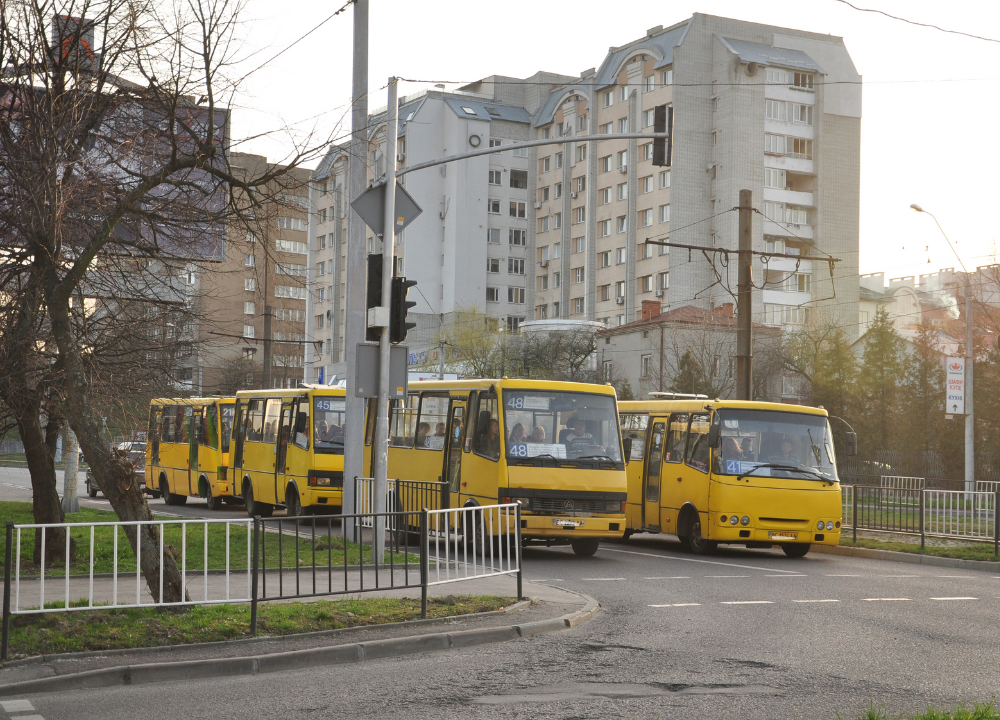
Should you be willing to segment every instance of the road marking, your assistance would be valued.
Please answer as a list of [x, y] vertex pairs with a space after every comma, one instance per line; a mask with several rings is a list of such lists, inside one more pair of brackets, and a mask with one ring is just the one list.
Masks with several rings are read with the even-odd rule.
[[972, 597], [930, 597], [931, 600], [941, 601], [962, 600], [978, 600], [978, 598]]
[[841, 602], [837, 599], [811, 599], [809, 600], [794, 600], [791, 602], [800, 603], [830, 603]]
[[772, 572], [779, 572], [791, 574], [801, 574], [801, 572], [792, 570], [784, 571], [779, 569], [745, 565], [741, 564], [712, 561], [690, 558], [665, 555], [644, 552], [623, 550], [614, 548], [602, 548], [602, 551], [629, 554], [652, 557], [669, 560], [700, 563], [754, 570], [762, 570]]
[[659, 577], [647, 577], [643, 579], [650, 580], [674, 579], [691, 579], [691, 576], [663, 576]]
[[942, 578], [965, 579], [975, 579], [975, 576], [963, 576], [943, 575], [939, 575], [938, 578]]
[[620, 577], [612, 578], [607, 577], [603, 578], [581, 578], [582, 581], [621, 581], [626, 579], [624, 577]]
[[538, 583], [553, 582], [564, 582], [564, 579], [528, 579], [524, 579], [528, 582]]
[[823, 576], [827, 577], [862, 577], [862, 575], [858, 574], [828, 574]]
[[734, 605], [742, 605], [765, 604], [774, 604], [773, 601], [759, 600], [755, 601], [723, 601], [719, 604]]
[[673, 604], [652, 604], [647, 607], [657, 608], [674, 607], [681, 607], [700, 606], [700, 603], [675, 603]]
[[909, 598], [865, 598], [864, 601], [909, 601]]
[[763, 577], [806, 577], [809, 575], [801, 574], [799, 575], [766, 575]]
[[746, 578], [750, 576], [745, 575], [714, 575], [712, 576], [703, 576], [706, 578]]
[[5, 712], [9, 713], [29, 711], [33, 711], [35, 709], [29, 700], [18, 699], [16, 700], [0, 701], [0, 706]]
[[920, 575], [879, 575], [876, 577], [887, 578], [913, 578], [924, 577]]

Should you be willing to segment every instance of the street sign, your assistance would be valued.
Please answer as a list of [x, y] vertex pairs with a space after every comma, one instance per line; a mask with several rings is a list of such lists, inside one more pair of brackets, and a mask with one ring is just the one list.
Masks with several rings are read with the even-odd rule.
[[[379, 347], [378, 343], [359, 343], [356, 347], [356, 355], [357, 359], [354, 392], [356, 397], [365, 398], [377, 397], [380, 362]], [[406, 398], [408, 385], [408, 348], [404, 346], [391, 346], [390, 351], [390, 377], [388, 395], [389, 400]]]
[[961, 415], [965, 414], [965, 359], [961, 357], [948, 357], [946, 361], [946, 414]]
[[[385, 184], [380, 183], [371, 186], [353, 201], [351, 205], [369, 228], [377, 235], [383, 236]], [[400, 184], [396, 182], [394, 213], [396, 220], [393, 234], [398, 234], [417, 217], [421, 214], [422, 210]]]

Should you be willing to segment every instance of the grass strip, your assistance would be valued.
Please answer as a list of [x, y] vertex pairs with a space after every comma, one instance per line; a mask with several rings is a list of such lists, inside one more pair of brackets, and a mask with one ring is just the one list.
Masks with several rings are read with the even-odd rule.
[[945, 711], [930, 707], [926, 711], [910, 715], [898, 714], [893, 714], [883, 709], [870, 705], [867, 711], [858, 716], [858, 720], [1000, 720], [1000, 711], [994, 708], [994, 702], [992, 699], [989, 703], [983, 704], [977, 703], [972, 710], [962, 705], [958, 705], [954, 711]]
[[863, 539], [854, 542], [848, 537], [842, 535], [840, 545], [844, 547], [852, 547], [902, 552], [948, 558], [984, 561], [992, 561], [996, 559], [994, 555], [994, 548], [992, 543], [972, 543], [968, 545], [954, 546], [927, 545], [923, 548], [917, 543]]
[[[154, 608], [98, 610], [19, 616], [12, 618], [10, 646], [11, 659], [58, 653], [161, 646], [229, 640], [249, 637], [250, 604], [225, 604], [189, 607], [179, 612], [161, 611]], [[370, 626], [417, 619], [421, 616], [420, 599], [370, 597], [360, 599], [260, 604], [258, 610], [258, 635], [275, 636], [361, 626]], [[490, 596], [456, 596], [428, 598], [428, 618], [438, 618], [499, 610], [514, 602], [514, 598]]]
[[[327, 518], [317, 517], [315, 521], [315, 544], [313, 540], [313, 526], [302, 522], [299, 537], [283, 534], [279, 543], [276, 522], [266, 522], [263, 545], [263, 562], [268, 570], [289, 569], [312, 567], [315, 559], [315, 566], [343, 566], [345, 551], [348, 565], [357, 565], [362, 555], [366, 564], [372, 561], [372, 547], [344, 541], [339, 535], [342, 529], [333, 526]], [[179, 563], [186, 534], [186, 571], [200, 571], [205, 569], [205, 525], [196, 523], [184, 525], [171, 523], [174, 518], [157, 518], [165, 521], [163, 534], [165, 546], [173, 549]], [[113, 573], [115, 527], [95, 527], [94, 532], [94, 572], [98, 574]], [[233, 570], [247, 569], [249, 562], [247, 525], [243, 523], [229, 525], [229, 568]], [[82, 527], [70, 530], [75, 547], [70, 566], [70, 575], [89, 575], [90, 561], [90, 528]], [[222, 570], [226, 568], [226, 525], [211, 522], [208, 526], [208, 570]], [[39, 574], [40, 567], [34, 563], [35, 530], [21, 530], [21, 577]], [[30, 502], [0, 502], [0, 520], [23, 524], [34, 523]], [[135, 557], [123, 530], [118, 528], [118, 574], [134, 573], [136, 569]], [[119, 520], [113, 512], [84, 508], [79, 512], [66, 515], [66, 523], [89, 522], [113, 522]], [[57, 561], [46, 568], [46, 577], [64, 577], [65, 561], [62, 555]], [[409, 559], [411, 568], [419, 569], [418, 541], [411, 535]], [[392, 562], [402, 565], [408, 559], [405, 552], [394, 552]], [[5, 556], [6, 533], [0, 530], [0, 558]], [[292, 523], [282, 523], [286, 532]]]

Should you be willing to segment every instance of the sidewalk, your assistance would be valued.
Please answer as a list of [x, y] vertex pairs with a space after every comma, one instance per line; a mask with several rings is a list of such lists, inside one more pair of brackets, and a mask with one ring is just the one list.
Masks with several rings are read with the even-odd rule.
[[[535, 635], [569, 629], [594, 617], [600, 606], [592, 598], [552, 586], [524, 583], [525, 601], [505, 610], [473, 616], [362, 627], [280, 637], [265, 637], [205, 644], [71, 654], [12, 662], [0, 670], [0, 697], [79, 688], [261, 673], [411, 654], [425, 651], [457, 649], [482, 644], [514, 640]], [[492, 577], [429, 587], [430, 597], [453, 595], [515, 595], [516, 589], [514, 577]], [[420, 597], [419, 587], [414, 589], [367, 593], [375, 596]]]

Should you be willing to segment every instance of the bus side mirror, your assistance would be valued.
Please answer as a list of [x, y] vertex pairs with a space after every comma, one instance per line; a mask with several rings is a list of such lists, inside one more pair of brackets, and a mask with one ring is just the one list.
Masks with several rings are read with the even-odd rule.
[[623, 440], [623, 445], [624, 459], [627, 464], [631, 458], [632, 442], [633, 441], [632, 437], [624, 437]]
[[856, 456], [858, 452], [857, 434], [854, 432], [848, 432], [845, 436], [845, 456]]
[[713, 423], [710, 427], [708, 434], [708, 447], [713, 448], [717, 447], [719, 443], [721, 430], [721, 425], [717, 423]]
[[300, 433], [305, 433], [307, 428], [308, 420], [308, 412], [304, 411], [300, 411], [297, 415], [295, 426], [295, 432]]

